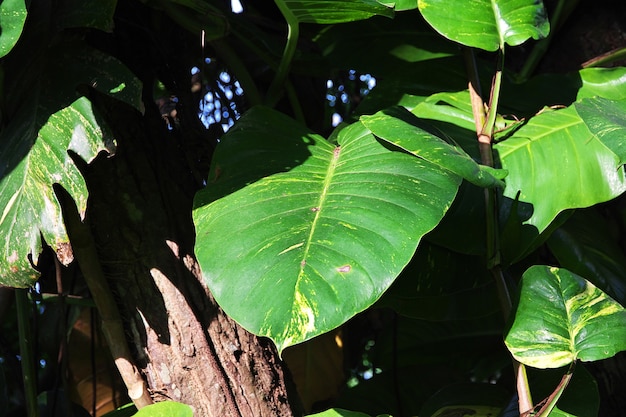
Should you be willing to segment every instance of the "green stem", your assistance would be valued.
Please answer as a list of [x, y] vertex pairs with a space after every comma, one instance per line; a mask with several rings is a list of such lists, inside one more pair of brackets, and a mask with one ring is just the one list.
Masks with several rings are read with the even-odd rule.
[[[533, 415], [536, 417], [548, 417], [555, 407], [562, 394], [568, 385], [572, 377], [576, 362], [572, 362], [568, 371], [562, 378], [560, 382], [554, 391], [543, 403], [544, 403], [538, 411]], [[527, 413], [523, 413], [522, 416], [525, 416], [532, 413], [532, 409]]]
[[268, 90], [266, 97], [265, 104], [273, 108], [279, 100], [281, 95], [281, 90], [287, 78], [292, 60], [295, 53], [299, 36], [299, 23], [296, 17], [286, 5], [283, 0], [275, 0], [276, 4], [286, 20], [288, 27], [287, 43], [286, 43], [282, 58], [275, 76]]
[[30, 320], [31, 306], [26, 289], [15, 290], [19, 339], [19, 344], [22, 370], [27, 412], [28, 417], [38, 417], [37, 392], [37, 380], [35, 364], [35, 360], [32, 349], [33, 344], [31, 324]]
[[[492, 145], [500, 93], [504, 58], [504, 52], [501, 48], [498, 58], [497, 68], [492, 81], [488, 109], [486, 114], [483, 100], [480, 91], [480, 82], [472, 50], [466, 50], [466, 61], [470, 80], [469, 85], [470, 94], [482, 164], [487, 166], [494, 167]], [[503, 316], [506, 321], [512, 309], [512, 303], [509, 290], [500, 265], [500, 256], [498, 222], [498, 208], [495, 189], [486, 187], [485, 191], [487, 254], [487, 265], [494, 278], [497, 288]], [[516, 376], [520, 410], [528, 410], [532, 408], [532, 400], [524, 365], [513, 359], [513, 365]]]

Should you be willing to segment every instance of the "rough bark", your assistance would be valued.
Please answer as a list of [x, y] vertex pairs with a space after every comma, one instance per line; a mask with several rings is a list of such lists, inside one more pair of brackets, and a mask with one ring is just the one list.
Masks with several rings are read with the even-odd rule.
[[188, 160], [197, 156], [184, 156], [182, 140], [195, 132], [167, 132], [158, 113], [148, 109], [144, 117], [132, 110], [95, 95], [91, 98], [113, 130], [118, 146], [115, 156], [102, 154], [89, 166], [83, 168], [89, 189], [90, 199], [87, 215], [99, 252], [104, 271], [117, 295], [127, 325], [127, 335], [135, 354], [139, 368], [145, 375], [153, 397], [157, 400], [170, 399], [192, 405], [197, 416], [288, 416], [300, 414], [296, 393], [289, 381], [288, 372], [271, 342], [250, 334], [225, 315], [216, 303], [205, 285], [193, 256], [194, 232], [191, 216], [192, 199], [196, 184]]

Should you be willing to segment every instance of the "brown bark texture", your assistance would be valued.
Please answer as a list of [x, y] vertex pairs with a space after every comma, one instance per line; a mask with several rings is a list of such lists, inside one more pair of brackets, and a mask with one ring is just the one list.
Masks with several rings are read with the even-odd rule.
[[288, 416], [300, 414], [297, 397], [285, 365], [280, 359], [272, 342], [252, 335], [228, 317], [218, 306], [203, 281], [199, 267], [193, 256], [194, 232], [191, 216], [193, 194], [197, 188], [197, 180], [189, 161], [199, 161], [200, 155], [197, 150], [189, 152], [185, 142], [201, 134], [201, 129], [169, 132], [164, 127], [163, 121], [156, 110], [149, 108], [143, 116], [133, 110], [94, 93], [93, 101], [112, 131], [118, 146], [114, 156], [103, 153], [91, 164], [83, 167], [90, 195], [86, 219], [90, 224], [104, 272], [116, 297], [126, 324], [126, 334], [140, 370], [145, 376], [154, 400], [175, 400], [192, 406], [195, 416]]

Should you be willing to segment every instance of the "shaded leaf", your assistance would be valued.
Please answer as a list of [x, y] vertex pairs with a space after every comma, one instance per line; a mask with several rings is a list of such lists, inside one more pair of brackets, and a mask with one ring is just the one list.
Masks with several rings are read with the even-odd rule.
[[440, 390], [428, 400], [420, 411], [419, 415], [435, 417], [467, 416], [480, 417], [488, 417], [497, 416], [500, 411], [507, 403], [511, 394], [498, 386], [491, 384], [469, 383], [462, 383], [447, 386]]
[[389, 17], [393, 17], [393, 9], [384, 5], [376, 0], [302, 0], [282, 0], [281, 2], [287, 7], [300, 23], [310, 23], [329, 24], [353, 21], [364, 19], [377, 15]]
[[616, 241], [611, 238], [611, 226], [593, 207], [586, 210], [577, 210], [566, 223], [553, 232], [547, 242], [548, 246], [561, 266], [579, 275], [587, 277], [597, 286], [623, 305], [626, 301], [626, 257]]
[[506, 346], [517, 360], [527, 365], [539, 368], [557, 368], [567, 365], [576, 360], [593, 361], [609, 358], [618, 352], [626, 349], [626, 309], [585, 279], [564, 269], [537, 265], [530, 268], [524, 273], [520, 286], [520, 299], [513, 323], [505, 338]]
[[[431, 30], [421, 17], [415, 13], [399, 13], [392, 19], [379, 17], [333, 26], [329, 28], [323, 27], [315, 38], [315, 42], [319, 47], [323, 55], [332, 67], [345, 70], [354, 70], [360, 73], [370, 74], [376, 77], [397, 77], [399, 70], [404, 66], [427, 60], [435, 59], [459, 54], [458, 48]], [[367, 45], [368, 54], [364, 54], [360, 48], [355, 48], [354, 44]]]
[[21, 35], [27, 16], [27, 12], [25, 0], [4, 0], [0, 2], [0, 58], [8, 54], [14, 47]]
[[[389, 286], [411, 258], [422, 236], [436, 226], [456, 195], [460, 178], [428, 162], [403, 153], [386, 150], [359, 122], [344, 129], [338, 134], [338, 145], [334, 145], [319, 136], [308, 133], [296, 123], [282, 115], [264, 108], [255, 108], [242, 118], [226, 136], [215, 154], [210, 185], [196, 196], [194, 215], [197, 233], [196, 252], [205, 278], [217, 300], [227, 313], [250, 331], [273, 339], [280, 350], [335, 328], [357, 313], [372, 305]], [[240, 190], [216, 201], [226, 191]], [[254, 178], [259, 180], [241, 189]], [[268, 176], [257, 175], [264, 171]]]
[[468, 320], [489, 315], [500, 310], [495, 284], [491, 275], [487, 269], [483, 258], [455, 253], [427, 242], [423, 242], [408, 265], [375, 306], [380, 307], [387, 307], [406, 317], [428, 320]]
[[59, 26], [65, 28], [93, 28], [108, 32], [111, 32], [113, 28], [113, 17], [118, 0], [64, 0], [60, 5], [58, 12], [59, 18]]
[[503, 195], [515, 201], [519, 192], [519, 202], [528, 203], [530, 212], [524, 223], [535, 227], [538, 233], [543, 232], [562, 210], [586, 207], [615, 198], [626, 190], [626, 179], [615, 154], [593, 137], [572, 107], [556, 111], [546, 111], [532, 119], [518, 130], [509, 138], [495, 145], [494, 149], [502, 167], [509, 172]]
[[548, 18], [542, 2], [534, 0], [418, 0], [418, 7], [424, 17], [437, 31], [447, 38], [465, 45], [490, 51], [494, 51], [504, 48], [505, 43], [514, 46], [519, 45], [531, 38], [540, 39], [547, 36], [550, 28]]

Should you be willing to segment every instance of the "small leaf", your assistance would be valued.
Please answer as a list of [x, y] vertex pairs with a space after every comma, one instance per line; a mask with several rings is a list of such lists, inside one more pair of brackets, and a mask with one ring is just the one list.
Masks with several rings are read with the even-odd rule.
[[512, 46], [520, 45], [530, 38], [539, 39], [546, 37], [549, 32], [549, 23], [542, 1], [538, 0], [418, 0], [418, 7], [424, 17], [437, 31], [447, 38], [465, 45], [491, 51], [502, 49], [506, 43]]
[[503, 186], [501, 179], [505, 177], [505, 172], [478, 164], [460, 148], [453, 146], [428, 132], [419, 126], [420, 120], [405, 109], [398, 107], [394, 107], [379, 112], [370, 116], [362, 116], [361, 121], [368, 129], [378, 137], [395, 145], [418, 157], [435, 164], [460, 176], [476, 185], [484, 187]]
[[300, 23], [307, 23], [330, 24], [360, 20], [369, 18], [376, 15], [380, 15], [388, 17], [394, 17], [393, 9], [375, 0], [308, 0], [304, 1], [296, 0], [283, 0], [285, 5]]
[[22, 32], [27, 16], [27, 12], [25, 0], [2, 0], [0, 3], [0, 58], [8, 54], [13, 48], [17, 42]]
[[[197, 195], [193, 214], [197, 232], [196, 252], [205, 278], [217, 300], [228, 314], [250, 331], [273, 339], [280, 350], [335, 328], [376, 301], [408, 263], [422, 237], [439, 223], [455, 196], [460, 182], [459, 177], [431, 163], [406, 154], [387, 150], [359, 122], [345, 128], [338, 134], [338, 145], [331, 144], [321, 137], [307, 132], [300, 125], [276, 112], [263, 108], [254, 108], [231, 129], [216, 151], [208, 187]], [[218, 198], [233, 190], [237, 191], [223, 198]]]
[[626, 310], [606, 294], [585, 279], [564, 269], [537, 265], [528, 269], [523, 275], [520, 290], [520, 299], [513, 323], [505, 339], [505, 344], [516, 359], [522, 363], [539, 368], [559, 368], [579, 359], [583, 361], [594, 361], [608, 358], [626, 349]]

